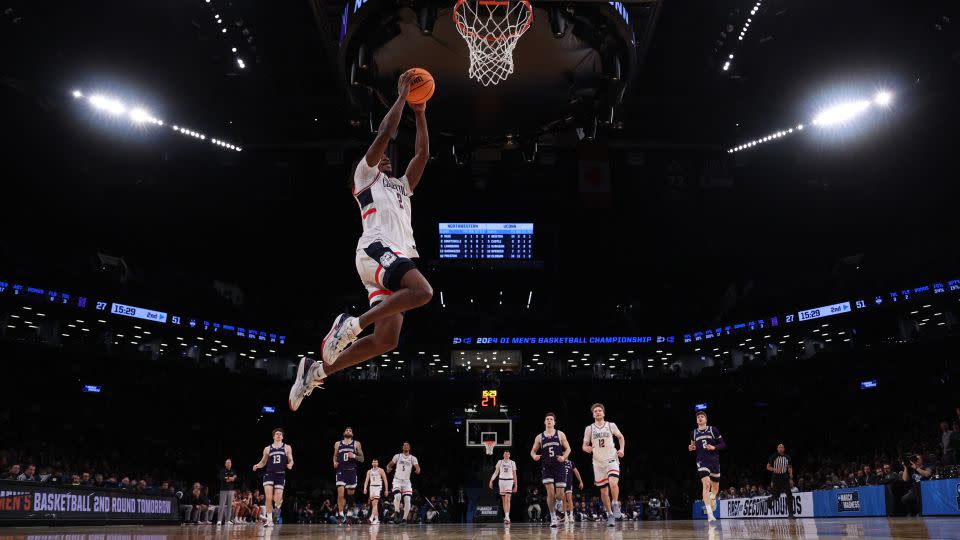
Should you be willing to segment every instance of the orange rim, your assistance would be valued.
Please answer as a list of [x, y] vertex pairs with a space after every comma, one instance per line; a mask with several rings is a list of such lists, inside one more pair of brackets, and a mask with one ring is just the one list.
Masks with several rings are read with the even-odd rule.
[[[458, 0], [454, 8], [452, 16], [455, 24], [462, 35], [466, 35], [470, 37], [475, 37], [489, 41], [496, 41], [509, 39], [522, 34], [530, 27], [534, 19], [533, 8], [528, 0], [518, 0], [524, 5], [528, 12], [528, 18], [522, 28], [512, 34], [501, 36], [495, 36], [491, 35], [483, 36], [475, 33], [461, 22], [457, 16], [458, 11], [465, 0]], [[509, 0], [479, 0], [477, 5], [491, 5], [502, 6], [509, 5]]]

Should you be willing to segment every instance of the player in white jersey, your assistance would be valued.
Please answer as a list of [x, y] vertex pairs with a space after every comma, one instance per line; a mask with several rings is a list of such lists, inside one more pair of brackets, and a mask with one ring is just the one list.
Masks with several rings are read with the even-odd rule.
[[[353, 181], [353, 194], [359, 207], [363, 232], [356, 249], [356, 266], [367, 293], [371, 308], [359, 317], [352, 317], [345, 313], [338, 316], [322, 343], [320, 362], [306, 357], [301, 359], [296, 377], [289, 393], [289, 408], [296, 411], [304, 398], [328, 376], [388, 352], [397, 346], [404, 312], [427, 304], [433, 296], [432, 288], [411, 259], [418, 257], [411, 224], [411, 196], [419, 183], [429, 157], [429, 138], [424, 104], [409, 104], [415, 115], [416, 129], [415, 153], [401, 178], [391, 178], [392, 164], [384, 153], [400, 122], [410, 83], [410, 75], [408, 71], [399, 78], [397, 99], [382, 121], [377, 136], [357, 166]], [[371, 325], [375, 325], [373, 334], [358, 340], [359, 333]]]
[[[615, 526], [615, 520], [621, 517], [619, 497], [619, 458], [624, 457], [625, 438], [614, 423], [605, 421], [605, 407], [599, 403], [595, 403], [591, 408], [594, 419], [594, 423], [588, 426], [585, 430], [583, 442], [583, 451], [592, 454], [595, 484], [600, 488], [601, 497], [607, 516], [608, 526]], [[619, 442], [619, 449], [614, 446], [614, 436]]]
[[393, 480], [394, 498], [394, 505], [395, 511], [399, 513], [400, 509], [401, 498], [403, 502], [403, 510], [400, 519], [405, 522], [408, 518], [412, 505], [412, 493], [411, 472], [415, 472], [418, 476], [421, 472], [417, 458], [410, 453], [411, 446], [408, 442], [404, 442], [402, 446], [402, 453], [396, 454], [387, 466], [387, 473], [391, 472], [396, 469]]
[[386, 474], [383, 469], [379, 468], [379, 462], [377, 458], [371, 459], [371, 469], [367, 472], [363, 490], [364, 495], [369, 493], [369, 499], [371, 506], [371, 512], [370, 523], [374, 525], [379, 524], [379, 510], [378, 505], [382, 492], [389, 492], [389, 483]]
[[505, 450], [503, 454], [503, 459], [499, 460], [495, 466], [495, 470], [489, 482], [490, 489], [493, 489], [493, 481], [499, 478], [499, 492], [502, 498], [504, 514], [504, 524], [508, 525], [511, 523], [510, 516], [510, 511], [511, 495], [517, 492], [518, 474], [517, 464], [510, 459], [510, 450]]

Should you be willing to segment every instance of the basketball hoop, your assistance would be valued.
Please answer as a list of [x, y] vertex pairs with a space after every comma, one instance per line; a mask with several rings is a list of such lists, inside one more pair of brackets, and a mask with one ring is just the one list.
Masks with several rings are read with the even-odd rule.
[[519, 39], [529, 28], [533, 21], [533, 8], [528, 0], [458, 0], [453, 10], [453, 18], [458, 31], [467, 43], [470, 53], [469, 77], [473, 78], [485, 86], [497, 84], [507, 78], [514, 70], [512, 53]]
[[496, 441], [492, 440], [488, 440], [490, 441], [484, 441], [483, 443], [486, 453], [486, 455], [493, 455], [494, 451], [494, 448], [496, 444]]

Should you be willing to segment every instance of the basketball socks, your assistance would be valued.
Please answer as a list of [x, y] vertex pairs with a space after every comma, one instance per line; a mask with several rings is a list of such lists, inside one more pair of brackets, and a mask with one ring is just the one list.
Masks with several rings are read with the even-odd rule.
[[324, 363], [322, 359], [317, 361], [311, 366], [312, 374], [309, 378], [311, 383], [316, 380], [325, 379], [327, 376], [324, 370]]

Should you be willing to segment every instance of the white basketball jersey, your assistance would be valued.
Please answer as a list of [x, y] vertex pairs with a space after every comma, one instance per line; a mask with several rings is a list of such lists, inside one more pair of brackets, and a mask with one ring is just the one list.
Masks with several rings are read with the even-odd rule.
[[370, 481], [370, 487], [382, 487], [382, 478], [380, 473], [382, 469], [378, 468], [368, 470], [368, 474]]
[[394, 456], [394, 460], [396, 461], [396, 470], [394, 476], [394, 480], [410, 480], [411, 472], [418, 461], [416, 457], [412, 455], [405, 455], [401, 453]]
[[499, 479], [504, 480], [510, 480], [514, 479], [516, 467], [516, 463], [511, 460], [501, 460], [497, 462], [497, 467], [499, 471]]
[[594, 461], [606, 461], [616, 457], [616, 450], [613, 435], [619, 431], [614, 423], [609, 422], [605, 422], [599, 427], [594, 423], [587, 427], [585, 437], [589, 438], [592, 448], [592, 453]]
[[418, 257], [411, 222], [411, 201], [412, 191], [406, 176], [392, 179], [375, 167], [369, 167], [366, 163], [365, 159], [361, 159], [355, 172], [353, 194], [360, 208], [363, 233], [358, 243], [358, 251], [377, 241], [408, 258]]

